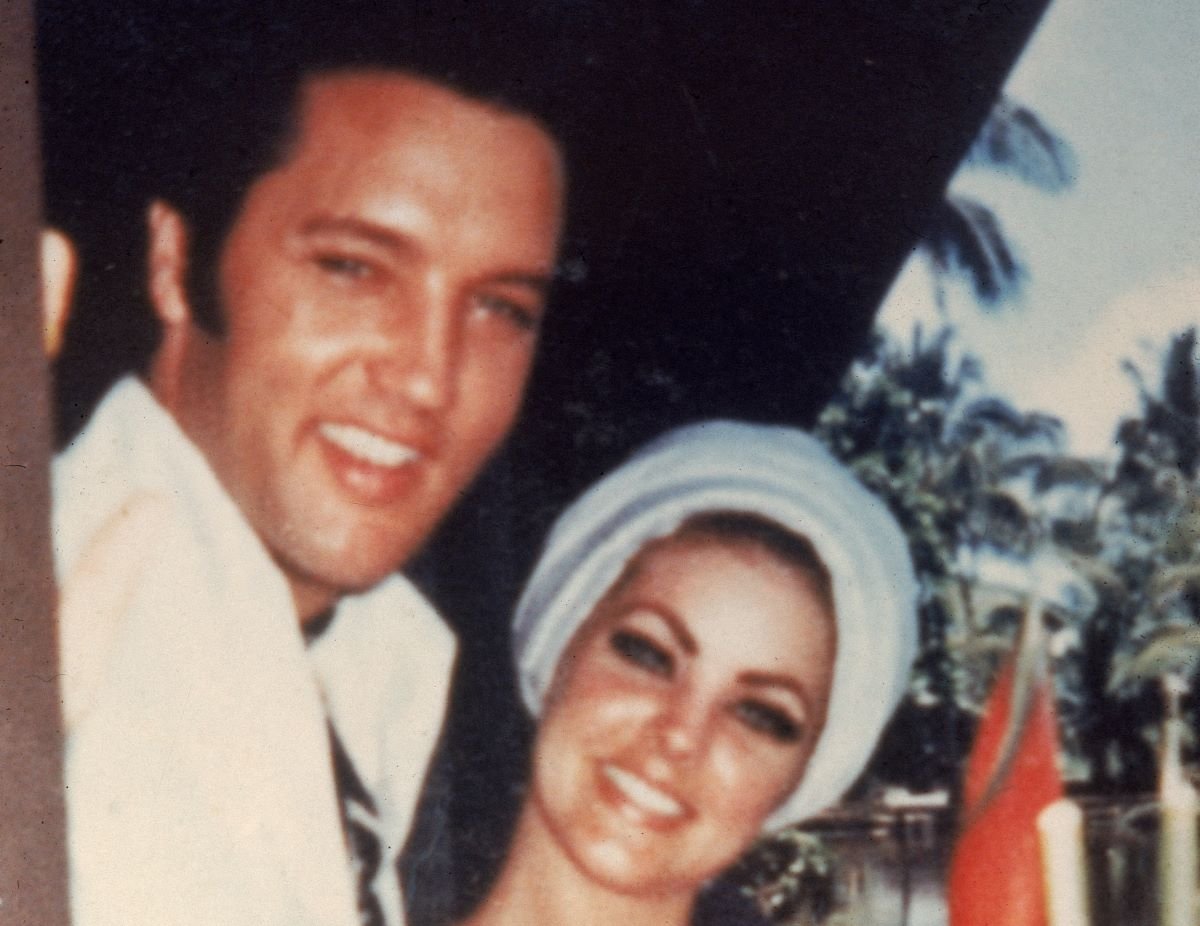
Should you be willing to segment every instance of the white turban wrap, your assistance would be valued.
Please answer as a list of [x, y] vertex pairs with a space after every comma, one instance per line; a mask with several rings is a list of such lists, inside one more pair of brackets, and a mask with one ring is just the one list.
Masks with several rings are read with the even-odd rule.
[[831, 695], [825, 726], [800, 785], [766, 823], [769, 829], [802, 820], [833, 804], [860, 775], [887, 721], [905, 692], [917, 641], [915, 615], [916, 587], [907, 542], [887, 508], [812, 437], [795, 429], [716, 421], [679, 428], [654, 441], [580, 497], [557, 521], [515, 612], [513, 639], [522, 696], [532, 715], [537, 716], [567, 643], [645, 543], [672, 534], [689, 516], [714, 510], [761, 515], [810, 541], [831, 575], [837, 627], [837, 643]]

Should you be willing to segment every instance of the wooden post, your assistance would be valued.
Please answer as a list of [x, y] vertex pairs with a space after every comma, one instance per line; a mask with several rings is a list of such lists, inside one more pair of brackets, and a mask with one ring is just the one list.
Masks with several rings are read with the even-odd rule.
[[48, 466], [51, 450], [47, 366], [42, 349], [37, 253], [41, 210], [32, 0], [0, 0], [0, 925], [66, 926], [69, 921], [65, 858], [61, 731], [52, 561], [50, 552]]

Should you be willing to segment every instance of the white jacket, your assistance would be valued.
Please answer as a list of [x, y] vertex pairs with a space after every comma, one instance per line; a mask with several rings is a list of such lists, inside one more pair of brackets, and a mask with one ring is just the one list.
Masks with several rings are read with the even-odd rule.
[[377, 888], [390, 922], [403, 921], [394, 858], [402, 847], [443, 717], [454, 651], [453, 637], [429, 603], [401, 576], [341, 602], [333, 625], [306, 651], [288, 585], [197, 449], [139, 380], [129, 378], [114, 386], [81, 436], [54, 464], [54, 543], [59, 580], [67, 577], [98, 531], [133, 499], [150, 495], [165, 501], [169, 515], [146, 545], [148, 560], [122, 598], [119, 617], [101, 629], [78, 605], [66, 610], [60, 633], [65, 687], [76, 706], [67, 738], [66, 773], [72, 907], [78, 926], [129, 926], [135, 924], [230, 926], [356, 926], [355, 892], [340, 821], [327, 732], [327, 710], [361, 778], [374, 797], [388, 842]]

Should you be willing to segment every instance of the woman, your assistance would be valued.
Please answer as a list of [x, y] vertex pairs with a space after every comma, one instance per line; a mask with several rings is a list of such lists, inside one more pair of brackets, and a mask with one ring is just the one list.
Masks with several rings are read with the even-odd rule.
[[915, 586], [904, 540], [887, 510], [811, 438], [795, 430], [714, 421], [674, 431], [653, 443], [583, 496], [558, 520], [516, 613], [514, 639], [523, 699], [538, 721], [531, 782], [506, 861], [491, 892], [467, 924], [686, 924], [700, 888], [744, 853], [761, 830], [796, 822], [835, 802], [859, 774], [905, 686], [915, 644]]

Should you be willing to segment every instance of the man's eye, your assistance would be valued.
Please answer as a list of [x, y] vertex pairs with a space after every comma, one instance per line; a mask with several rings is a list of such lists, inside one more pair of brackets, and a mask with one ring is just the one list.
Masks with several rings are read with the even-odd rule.
[[613, 650], [626, 661], [659, 675], [670, 677], [674, 668], [674, 662], [669, 652], [643, 635], [622, 630], [613, 633], [610, 641]]
[[477, 297], [476, 302], [477, 309], [483, 313], [499, 318], [510, 323], [520, 331], [534, 331], [540, 326], [540, 313], [533, 309], [517, 301], [498, 296], [482, 295]]
[[373, 275], [374, 269], [372, 265], [365, 261], [352, 257], [334, 254], [321, 254], [314, 259], [320, 269], [331, 275], [350, 280], [361, 280], [366, 279]]
[[734, 707], [734, 715], [748, 728], [783, 743], [797, 742], [803, 734], [803, 727], [801, 723], [793, 719], [787, 711], [756, 700], [749, 699], [738, 702]]

